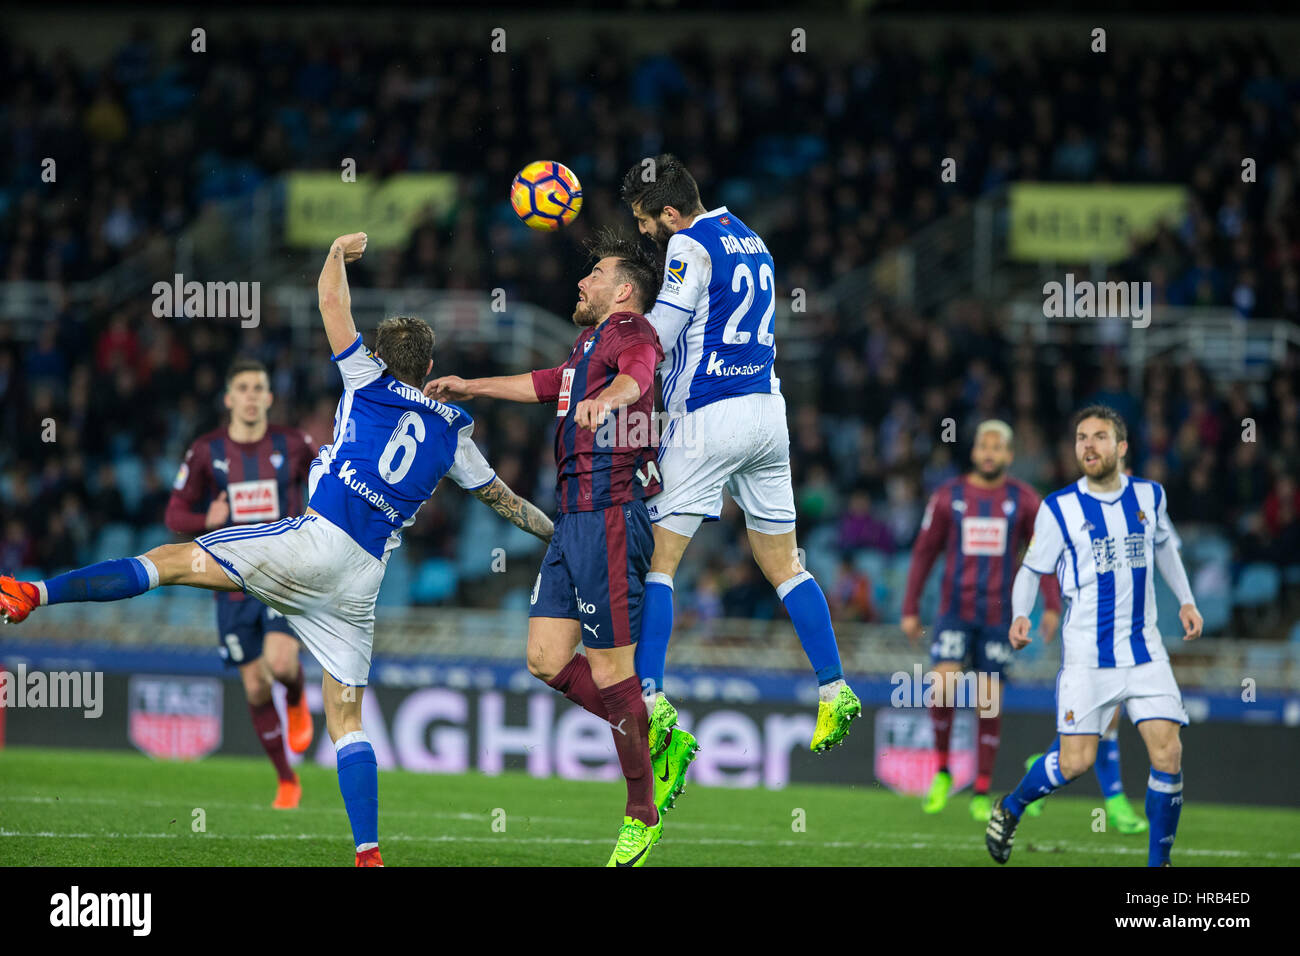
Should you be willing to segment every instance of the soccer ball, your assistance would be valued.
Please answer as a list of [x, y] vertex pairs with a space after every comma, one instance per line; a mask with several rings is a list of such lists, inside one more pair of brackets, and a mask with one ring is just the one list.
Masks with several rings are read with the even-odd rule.
[[576, 175], [561, 163], [546, 161], [536, 161], [525, 166], [515, 177], [511, 187], [510, 199], [513, 210], [526, 225], [537, 230], [552, 231], [569, 224], [578, 216], [582, 206], [582, 187]]

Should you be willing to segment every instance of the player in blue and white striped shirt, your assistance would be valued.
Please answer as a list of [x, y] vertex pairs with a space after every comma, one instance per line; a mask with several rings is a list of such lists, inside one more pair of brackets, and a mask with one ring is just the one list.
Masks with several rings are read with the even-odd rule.
[[1075, 415], [1075, 453], [1083, 478], [1046, 498], [1037, 515], [1035, 533], [1013, 587], [1010, 642], [1016, 650], [1028, 644], [1029, 621], [1041, 574], [1056, 573], [1068, 606], [1062, 626], [1063, 665], [1057, 681], [1059, 752], [1051, 751], [1035, 762], [1017, 788], [996, 803], [986, 834], [987, 847], [997, 863], [1009, 860], [1016, 827], [1026, 806], [1084, 774], [1095, 762], [1100, 736], [1122, 703], [1144, 740], [1151, 762], [1145, 810], [1150, 823], [1148, 865], [1168, 865], [1182, 803], [1180, 727], [1188, 720], [1157, 624], [1153, 571], [1157, 567], [1178, 599], [1185, 641], [1197, 638], [1203, 628], [1178, 551], [1178, 539], [1168, 515], [1164, 489], [1157, 483], [1123, 474], [1119, 464], [1128, 451], [1125, 422], [1112, 408], [1092, 405]]

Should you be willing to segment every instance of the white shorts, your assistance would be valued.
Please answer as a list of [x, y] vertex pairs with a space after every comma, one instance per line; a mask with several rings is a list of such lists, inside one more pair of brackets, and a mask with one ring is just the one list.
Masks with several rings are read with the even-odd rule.
[[651, 521], [688, 537], [694, 534], [702, 520], [716, 520], [721, 514], [724, 487], [745, 513], [747, 528], [768, 534], [781, 534], [795, 529], [795, 508], [789, 458], [789, 439], [784, 398], [780, 394], [756, 393], [723, 399], [669, 420], [660, 440], [659, 463], [664, 488], [646, 501]]
[[341, 683], [356, 686], [367, 685], [372, 650], [376, 600], [385, 570], [385, 564], [370, 554], [337, 526], [319, 515], [304, 515], [266, 524], [244, 525], [212, 532], [196, 539], [196, 543], [218, 561], [229, 577], [247, 593], [285, 615], [324, 669]]
[[1062, 669], [1057, 678], [1057, 732], [1063, 734], [1103, 734], [1120, 704], [1124, 704], [1133, 724], [1149, 719], [1165, 719], [1184, 725], [1189, 721], [1168, 659], [1130, 666], [1109, 668], [1070, 665]]

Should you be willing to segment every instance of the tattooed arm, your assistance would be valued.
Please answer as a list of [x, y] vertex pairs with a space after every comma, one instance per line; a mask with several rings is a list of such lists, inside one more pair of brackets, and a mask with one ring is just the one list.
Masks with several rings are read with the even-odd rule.
[[495, 478], [487, 485], [469, 492], [490, 507], [498, 514], [518, 527], [549, 543], [553, 533], [553, 522], [539, 509], [529, 501], [517, 495], [499, 478]]

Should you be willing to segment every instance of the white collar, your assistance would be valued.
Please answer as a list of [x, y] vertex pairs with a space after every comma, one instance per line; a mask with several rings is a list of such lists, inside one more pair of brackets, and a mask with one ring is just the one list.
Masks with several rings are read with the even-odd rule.
[[728, 213], [727, 206], [723, 206], [699, 215], [693, 220], [693, 224], [703, 219], [716, 217]]
[[1125, 492], [1130, 482], [1129, 476], [1121, 472], [1121, 480], [1120, 487], [1116, 492], [1100, 493], [1089, 490], [1087, 476], [1081, 476], [1076, 485], [1078, 493], [1087, 495], [1103, 503], [1112, 503], [1118, 500]]

